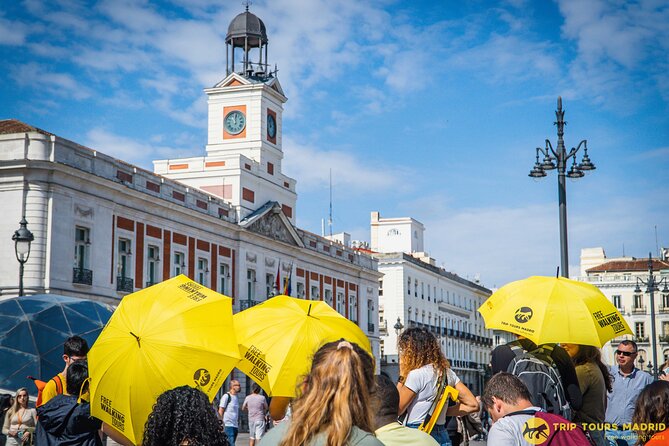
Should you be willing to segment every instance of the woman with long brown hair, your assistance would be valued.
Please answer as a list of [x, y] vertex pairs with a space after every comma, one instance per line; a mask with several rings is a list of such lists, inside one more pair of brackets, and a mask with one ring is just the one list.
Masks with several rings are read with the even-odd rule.
[[607, 400], [607, 392], [612, 392], [612, 378], [609, 372], [609, 368], [602, 362], [600, 349], [594, 346], [563, 343], [561, 345], [571, 358], [574, 364], [582, 396], [582, 408], [574, 412], [573, 421], [577, 423], [582, 423], [586, 426], [600, 426], [597, 428], [589, 430], [589, 434], [597, 446], [607, 446], [604, 428]]
[[[669, 382], [659, 380], [646, 386], [639, 395], [636, 404], [632, 424], [639, 427], [646, 427], [647, 429], [637, 431], [638, 438], [635, 446], [657, 446], [669, 444]], [[663, 426], [665, 430], [661, 430]]]
[[299, 446], [314, 445], [337, 446], [384, 446], [374, 436], [374, 419], [372, 411], [371, 396], [375, 387], [373, 358], [356, 344], [343, 340], [324, 344], [314, 355], [310, 373], [306, 377], [300, 389], [301, 393], [292, 403], [292, 416], [290, 421], [281, 423], [265, 435], [260, 442], [260, 446]]
[[29, 399], [29, 395], [26, 388], [19, 388], [16, 392], [14, 401], [11, 407], [7, 410], [2, 430], [3, 434], [7, 435], [6, 445], [11, 446], [18, 446], [32, 443], [31, 438], [36, 426], [36, 409], [28, 407]]
[[459, 391], [458, 403], [441, 411], [431, 434], [441, 446], [452, 446], [446, 428], [446, 416], [461, 416], [476, 412], [479, 408], [478, 402], [472, 393], [450, 368], [450, 363], [445, 357], [435, 336], [428, 329], [412, 327], [406, 330], [400, 335], [398, 341], [400, 368], [400, 376], [398, 386], [400, 397], [399, 414], [407, 413], [404, 423], [407, 427], [417, 428], [425, 421], [434, 401], [442, 396], [437, 394], [439, 387], [445, 376], [447, 384]]

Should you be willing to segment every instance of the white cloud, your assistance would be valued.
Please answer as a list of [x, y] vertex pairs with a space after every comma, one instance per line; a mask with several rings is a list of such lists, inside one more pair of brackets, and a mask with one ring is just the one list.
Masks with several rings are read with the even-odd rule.
[[51, 71], [46, 66], [31, 62], [26, 64], [11, 67], [10, 72], [13, 79], [18, 85], [26, 87], [32, 87], [36, 85], [54, 95], [72, 98], [78, 100], [88, 99], [92, 94], [92, 91], [87, 87], [79, 82], [70, 74]]
[[545, 42], [536, 42], [518, 35], [503, 35], [493, 34], [486, 42], [457, 52], [450, 57], [450, 63], [459, 68], [473, 73], [492, 82], [516, 82], [533, 78], [555, 78], [559, 72], [559, 63], [556, 57], [552, 54], [555, 49], [551, 43]]
[[21, 45], [25, 43], [28, 32], [28, 27], [23, 23], [16, 21], [12, 21], [5, 19], [0, 14], [0, 45], [9, 45], [13, 46], [17, 45]]
[[330, 168], [332, 172], [332, 181], [334, 185], [353, 194], [366, 194], [391, 190], [401, 184], [404, 188], [409, 182], [410, 172], [397, 167], [382, 164], [377, 160], [366, 160], [343, 151], [334, 150], [324, 151], [311, 145], [299, 143], [293, 139], [283, 136], [283, 148], [285, 155], [285, 174], [298, 179], [300, 188], [328, 187]]
[[570, 71], [582, 94], [588, 97], [594, 89], [594, 96], [619, 94], [621, 84], [640, 90], [640, 82], [635, 79], [641, 73], [649, 74], [656, 82], [655, 86], [665, 97], [669, 97], [669, 75], [666, 70], [669, 65], [669, 28], [666, 24], [669, 20], [669, 10], [664, 2], [649, 0], [622, 3], [614, 0], [559, 0], [559, 8], [565, 20], [561, 30], [565, 38], [574, 40], [577, 45], [578, 54]]
[[84, 142], [86, 146], [110, 156], [114, 157], [139, 166], [145, 169], [153, 171], [152, 161], [156, 159], [166, 159], [193, 156], [194, 149], [191, 147], [181, 148], [163, 145], [152, 144], [151, 141], [159, 140], [162, 141], [166, 139], [164, 136], [156, 136], [150, 137], [148, 141], [138, 141], [131, 138], [113, 133], [103, 128], [98, 127], [90, 130], [86, 135]]

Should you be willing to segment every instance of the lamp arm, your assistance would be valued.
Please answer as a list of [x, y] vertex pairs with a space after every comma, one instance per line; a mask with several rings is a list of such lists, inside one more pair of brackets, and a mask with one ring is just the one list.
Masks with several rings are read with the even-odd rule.
[[575, 153], [579, 151], [582, 145], [587, 153], [587, 140], [582, 140], [578, 145], [576, 148], [571, 150], [575, 150]]
[[547, 153], [549, 149], [550, 151], [556, 159], [559, 159], [558, 155], [555, 150], [554, 150], [550, 141], [550, 140], [547, 139], [545, 140], [546, 144], [546, 153]]

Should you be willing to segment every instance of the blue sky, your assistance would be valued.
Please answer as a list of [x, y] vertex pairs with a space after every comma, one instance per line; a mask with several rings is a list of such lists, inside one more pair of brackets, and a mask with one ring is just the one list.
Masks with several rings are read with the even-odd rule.
[[[426, 250], [447, 269], [491, 287], [531, 275], [553, 275], [559, 262], [557, 184], [555, 172], [537, 183], [526, 176], [534, 163], [535, 148], [548, 138], [555, 144], [554, 111], [558, 94], [563, 97], [567, 124], [564, 138], [569, 149], [585, 138], [597, 170], [567, 185], [571, 274], [577, 276], [580, 248], [602, 246], [610, 258], [626, 254], [641, 257], [656, 249], [655, 225], [660, 246], [669, 246], [669, 189], [666, 178], [669, 161], [669, 2], [646, 0], [632, 2], [596, 0], [469, 2], [446, 1], [255, 0], [250, 9], [268, 25], [270, 62], [278, 64], [280, 80], [289, 99], [283, 116], [284, 172], [298, 180], [298, 226], [318, 233], [328, 212], [328, 171], [333, 171], [334, 232], [347, 231], [357, 239], [369, 240], [370, 211], [389, 217], [412, 216], [426, 225]], [[71, 0], [4, 2], [0, 15], [0, 56], [3, 62], [0, 87], [0, 118], [16, 118], [151, 170], [151, 160], [205, 154], [206, 99], [202, 90], [225, 77], [224, 39], [230, 19], [243, 10], [242, 1], [182, 0], [165, 1], [117, 0], [90, 2]]]

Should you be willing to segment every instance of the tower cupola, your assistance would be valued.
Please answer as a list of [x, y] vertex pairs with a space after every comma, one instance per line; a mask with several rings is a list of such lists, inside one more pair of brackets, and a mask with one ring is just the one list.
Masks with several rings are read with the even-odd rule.
[[[226, 38], [226, 75], [235, 72], [249, 78], [255, 78], [263, 80], [274, 76], [268, 63], [268, 40], [265, 25], [262, 20], [248, 10], [248, 3], [245, 11], [238, 15], [230, 22]], [[250, 57], [256, 56], [255, 63]], [[236, 55], [241, 57], [241, 66], [239, 59]]]

